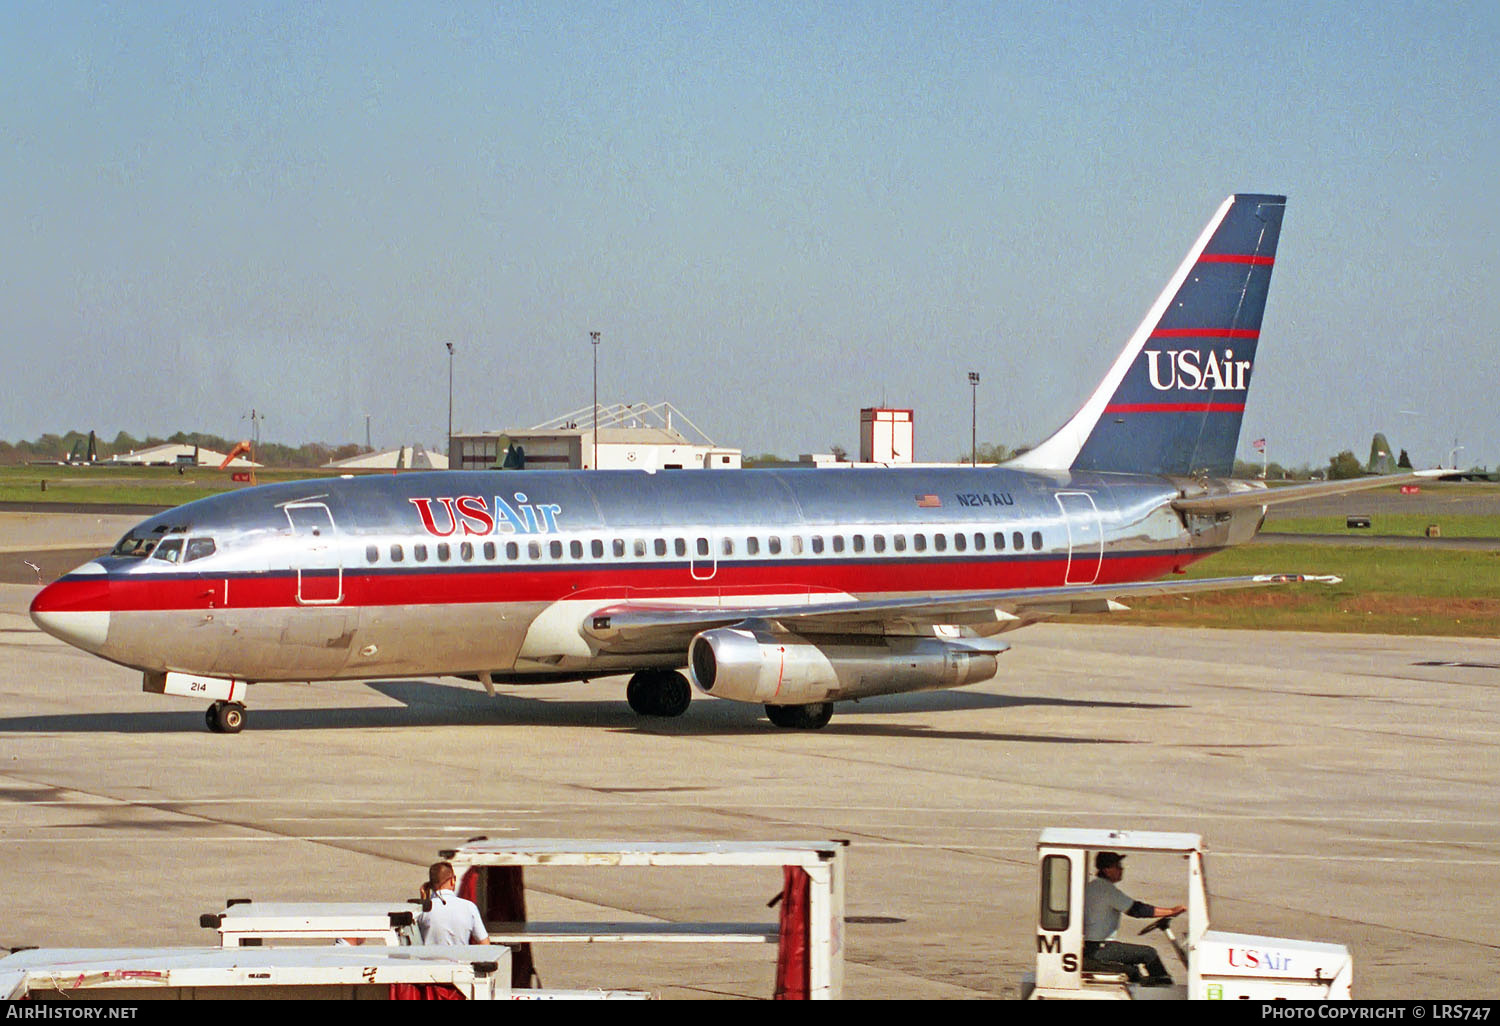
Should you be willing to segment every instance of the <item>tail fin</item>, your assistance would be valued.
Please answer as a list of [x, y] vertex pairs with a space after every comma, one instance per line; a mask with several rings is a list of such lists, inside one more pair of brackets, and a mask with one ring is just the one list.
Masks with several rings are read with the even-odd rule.
[[1393, 454], [1389, 443], [1383, 433], [1377, 432], [1372, 439], [1370, 456], [1366, 469], [1370, 474], [1393, 474], [1399, 472], [1397, 460]]
[[1030, 469], [1068, 469], [1178, 475], [1231, 474], [1285, 205], [1284, 196], [1237, 194], [1226, 199], [1093, 395], [1066, 425], [1040, 445], [1008, 463]]

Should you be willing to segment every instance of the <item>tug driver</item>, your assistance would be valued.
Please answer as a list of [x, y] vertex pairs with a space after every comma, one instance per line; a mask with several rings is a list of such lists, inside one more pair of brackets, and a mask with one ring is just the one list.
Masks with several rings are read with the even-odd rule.
[[[1123, 943], [1115, 939], [1122, 913], [1134, 918], [1160, 918], [1174, 916], [1186, 911], [1186, 906], [1158, 907], [1132, 899], [1116, 886], [1123, 877], [1123, 856], [1115, 852], [1100, 851], [1095, 856], [1096, 877], [1085, 886], [1084, 919], [1084, 957], [1104, 971], [1123, 971], [1132, 982], [1142, 982], [1148, 986], [1170, 986], [1173, 982], [1155, 949], [1147, 945]], [[1141, 974], [1142, 965], [1145, 969], [1144, 981]]]

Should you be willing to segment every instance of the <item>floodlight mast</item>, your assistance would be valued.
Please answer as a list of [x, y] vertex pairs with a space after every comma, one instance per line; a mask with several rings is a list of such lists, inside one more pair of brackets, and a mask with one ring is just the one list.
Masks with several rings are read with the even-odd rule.
[[598, 452], [599, 409], [598, 396], [598, 349], [600, 341], [600, 331], [589, 331], [593, 356], [593, 427], [592, 431], [593, 445], [593, 469], [599, 469]]
[[971, 467], [977, 466], [977, 386], [980, 380], [978, 372], [969, 371], [968, 377], [971, 388]]
[[449, 357], [448, 420], [447, 454], [450, 468], [453, 461], [453, 368], [454, 342], [447, 342], [446, 346]]

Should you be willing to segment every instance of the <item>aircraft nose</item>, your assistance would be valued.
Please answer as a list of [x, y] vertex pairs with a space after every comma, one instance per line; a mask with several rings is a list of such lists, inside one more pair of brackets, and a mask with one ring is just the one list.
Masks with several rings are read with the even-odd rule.
[[110, 620], [108, 580], [104, 568], [96, 562], [89, 562], [40, 590], [30, 606], [30, 616], [40, 629], [74, 646], [96, 654], [106, 645]]

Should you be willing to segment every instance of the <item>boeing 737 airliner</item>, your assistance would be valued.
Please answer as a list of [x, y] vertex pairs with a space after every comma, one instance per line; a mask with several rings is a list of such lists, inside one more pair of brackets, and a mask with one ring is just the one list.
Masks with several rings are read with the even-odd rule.
[[244, 689], [249, 682], [444, 675], [515, 684], [631, 674], [625, 697], [641, 715], [676, 716], [687, 710], [693, 685], [707, 695], [763, 705], [773, 724], [795, 728], [821, 728], [838, 700], [965, 685], [994, 677], [1006, 632], [1049, 617], [1113, 609], [1134, 596], [1265, 585], [1296, 578], [1281, 576], [1156, 581], [1256, 533], [1269, 503], [1405, 480], [1405, 475], [1275, 489], [1230, 479], [1285, 205], [1283, 196], [1235, 195], [1224, 201], [1091, 398], [1054, 436], [997, 468], [881, 468], [852, 470], [432, 472], [267, 485], [196, 501], [142, 522], [113, 549], [41, 590], [30, 611], [43, 630], [103, 658], [143, 671], [145, 690], [214, 700], [205, 717], [211, 730], [233, 733], [244, 725]]

